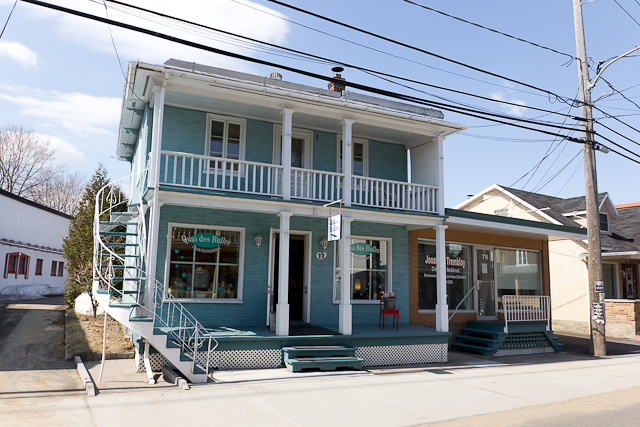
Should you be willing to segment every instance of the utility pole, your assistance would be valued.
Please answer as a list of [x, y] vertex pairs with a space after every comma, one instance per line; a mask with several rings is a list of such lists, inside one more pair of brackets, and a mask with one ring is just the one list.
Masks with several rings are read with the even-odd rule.
[[597, 356], [606, 356], [604, 293], [599, 218], [599, 212], [597, 202], [597, 183], [595, 151], [593, 135], [593, 127], [589, 73], [587, 59], [582, 12], [582, 0], [573, 0], [573, 5], [577, 56], [579, 71], [579, 87], [582, 104], [581, 110], [583, 119], [584, 157], [586, 197], [588, 249], [588, 288], [590, 317], [591, 353]]

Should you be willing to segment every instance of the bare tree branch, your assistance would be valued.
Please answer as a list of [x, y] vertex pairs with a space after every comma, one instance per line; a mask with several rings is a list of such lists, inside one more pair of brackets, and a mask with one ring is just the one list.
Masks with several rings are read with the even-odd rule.
[[46, 182], [36, 186], [28, 191], [27, 197], [39, 203], [59, 211], [73, 216], [77, 213], [78, 207], [84, 193], [87, 180], [84, 175], [77, 173], [68, 173], [64, 171], [60, 171], [54, 175]]
[[11, 125], [0, 128], [0, 188], [20, 196], [26, 195], [36, 187], [47, 183], [55, 174], [61, 170], [62, 166], [54, 166], [56, 151], [50, 144], [49, 139], [43, 139], [33, 131], [17, 125]]

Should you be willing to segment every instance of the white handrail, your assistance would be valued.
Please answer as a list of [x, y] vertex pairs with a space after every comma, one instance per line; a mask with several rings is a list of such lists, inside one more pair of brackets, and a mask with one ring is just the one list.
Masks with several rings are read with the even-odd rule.
[[[117, 183], [128, 177], [107, 184], [97, 192], [96, 198], [94, 222], [94, 260], [93, 264], [94, 278], [103, 287], [122, 301], [126, 301], [127, 297], [124, 289], [117, 289], [113, 284], [115, 276], [114, 265], [123, 266], [123, 284], [126, 278], [124, 270], [130, 268], [136, 271], [139, 282], [135, 300], [135, 308], [139, 309], [153, 319], [154, 323], [166, 328], [169, 334], [181, 347], [184, 353], [193, 357], [193, 369], [197, 360], [198, 349], [208, 340], [207, 351], [207, 374], [210, 353], [217, 348], [218, 342], [211, 335], [184, 306], [169, 293], [165, 294], [164, 285], [157, 280], [148, 288], [152, 293], [151, 306], [147, 306], [143, 300], [145, 296], [141, 293], [143, 280], [149, 280], [142, 265], [128, 265], [125, 254], [118, 254], [107, 245], [100, 231], [100, 217], [109, 214], [109, 220], [113, 209], [128, 203], [119, 190]], [[138, 226], [136, 236], [138, 242], [146, 238], [146, 227], [144, 223], [144, 214], [138, 222], [143, 222], [142, 227]], [[179, 313], [179, 322], [175, 322], [176, 311]], [[211, 341], [215, 341], [215, 346], [211, 349]]]
[[169, 151], [161, 151], [160, 170], [160, 184], [193, 188], [197, 188], [262, 195], [277, 196], [282, 196], [282, 179], [283, 167], [278, 165], [208, 156]]
[[433, 213], [437, 213], [436, 199], [438, 188], [433, 186], [401, 182], [375, 178], [356, 176], [352, 178], [352, 203], [359, 205], [413, 211]]
[[502, 295], [505, 323], [505, 332], [508, 332], [508, 327], [509, 323], [519, 322], [540, 321], [547, 321], [546, 330], [550, 331], [550, 315], [551, 309], [549, 296], [515, 295]]

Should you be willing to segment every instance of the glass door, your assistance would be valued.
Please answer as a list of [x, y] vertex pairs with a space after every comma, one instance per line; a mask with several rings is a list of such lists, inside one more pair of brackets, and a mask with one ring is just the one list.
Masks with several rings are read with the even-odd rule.
[[494, 270], [495, 260], [495, 254], [493, 249], [476, 249], [476, 265], [478, 289], [478, 319], [483, 320], [497, 319], [495, 269]]

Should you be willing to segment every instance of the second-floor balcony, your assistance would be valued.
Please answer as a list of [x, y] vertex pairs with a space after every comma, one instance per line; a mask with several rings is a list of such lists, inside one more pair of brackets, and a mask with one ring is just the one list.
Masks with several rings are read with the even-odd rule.
[[[319, 202], [332, 202], [342, 199], [346, 206], [355, 205], [374, 208], [389, 209], [425, 213], [437, 213], [437, 187], [361, 176], [350, 176], [350, 185], [345, 185], [345, 174], [339, 173], [291, 167], [290, 172], [289, 185], [283, 185], [286, 167], [279, 165], [169, 151], [161, 151], [159, 181], [161, 185], [194, 189], [219, 191], [269, 197], [285, 200], [292, 199]], [[344, 188], [350, 188], [349, 194], [344, 194]]]

